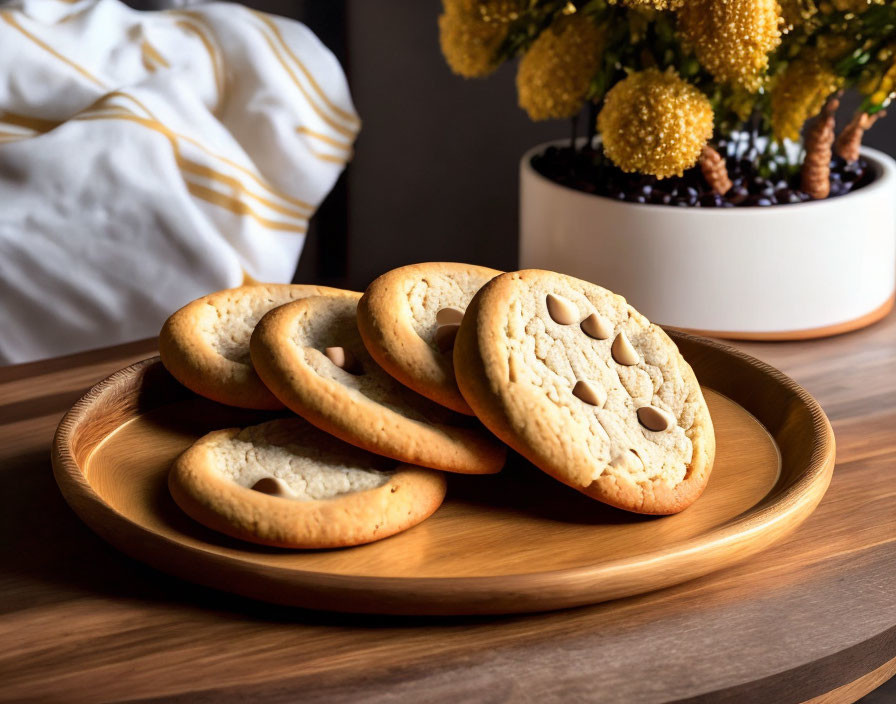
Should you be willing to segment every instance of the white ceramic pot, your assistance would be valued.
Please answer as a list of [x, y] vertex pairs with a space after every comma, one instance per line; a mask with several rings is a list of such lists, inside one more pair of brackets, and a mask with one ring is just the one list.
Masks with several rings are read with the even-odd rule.
[[531, 167], [531, 157], [549, 145], [543, 145], [526, 153], [521, 162], [520, 267], [552, 269], [597, 283], [625, 296], [631, 304], [657, 323], [730, 338], [749, 339], [795, 339], [825, 336], [856, 329], [882, 318], [892, 308], [896, 283], [896, 161], [879, 151], [864, 148], [863, 155], [878, 173], [874, 182], [850, 194], [820, 201], [778, 206], [722, 209], [633, 204], [569, 189], [541, 176]]

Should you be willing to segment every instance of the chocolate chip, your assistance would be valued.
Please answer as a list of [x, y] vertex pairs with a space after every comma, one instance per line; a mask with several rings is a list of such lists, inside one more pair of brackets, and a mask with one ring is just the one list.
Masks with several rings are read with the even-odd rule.
[[612, 335], [612, 326], [603, 318], [594, 313], [592, 313], [582, 321], [581, 326], [582, 331], [591, 338], [602, 340], [607, 339]]
[[606, 403], [607, 397], [607, 393], [603, 387], [586, 380], [578, 380], [572, 390], [573, 395], [590, 405], [601, 407]]
[[546, 304], [549, 314], [554, 321], [562, 325], [568, 325], [578, 322], [580, 318], [579, 311], [575, 305], [564, 297], [552, 294], [548, 294], [546, 298]]
[[638, 420], [643, 426], [649, 430], [657, 432], [666, 431], [674, 425], [674, 419], [670, 414], [663, 410], [651, 405], [638, 408], [637, 413]]
[[436, 321], [437, 325], [460, 324], [464, 315], [464, 311], [455, 307], [446, 307], [439, 310], [436, 314]]
[[251, 489], [268, 495], [286, 498], [294, 497], [295, 494], [286, 483], [279, 479], [271, 476], [267, 476], [260, 479], [252, 485]]
[[324, 352], [325, 356], [336, 366], [344, 370], [349, 373], [357, 375], [362, 373], [363, 369], [360, 364], [351, 352], [342, 347], [327, 347]]
[[639, 360], [638, 354], [624, 332], [620, 332], [615, 339], [611, 348], [611, 353], [614, 360], [621, 365], [630, 366], [637, 364]]

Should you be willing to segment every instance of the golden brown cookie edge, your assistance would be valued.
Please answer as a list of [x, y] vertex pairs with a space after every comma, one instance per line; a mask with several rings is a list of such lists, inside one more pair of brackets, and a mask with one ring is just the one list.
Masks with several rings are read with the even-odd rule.
[[283, 404], [268, 390], [253, 368], [227, 359], [218, 353], [207, 339], [194, 333], [197, 323], [207, 311], [207, 306], [214, 307], [214, 299], [238, 292], [248, 293], [266, 289], [304, 290], [310, 295], [324, 295], [341, 290], [321, 286], [298, 284], [251, 284], [217, 291], [191, 301], [170, 316], [164, 323], [159, 336], [159, 350], [163, 365], [180, 383], [201, 396], [226, 405], [261, 410], [277, 410], [283, 408]]
[[[393, 312], [405, 303], [398, 283], [409, 277], [435, 270], [474, 270], [492, 278], [502, 272], [482, 266], [452, 262], [428, 262], [409, 265], [390, 270], [373, 281], [363, 295], [358, 308], [358, 327], [366, 348], [381, 367], [403, 384], [433, 401], [465, 415], [474, 414], [457, 387], [451, 357], [441, 356], [424, 341], [406, 320], [393, 318]], [[413, 373], [412, 367], [420, 369], [423, 373]]]
[[368, 543], [394, 535], [422, 522], [438, 509], [445, 497], [446, 481], [442, 473], [430, 469], [400, 464], [387, 482], [375, 488], [317, 501], [299, 501], [275, 497], [243, 487], [216, 474], [206, 450], [208, 444], [221, 437], [232, 438], [240, 432], [240, 427], [211, 432], [201, 438], [177, 458], [168, 475], [169, 490], [176, 504], [194, 520], [216, 531], [245, 541], [282, 548], [319, 549], [346, 547]]
[[[405, 417], [369, 399], [362, 403], [350, 398], [342, 385], [322, 378], [307, 365], [294, 345], [283, 344], [305, 307], [314, 307], [307, 298], [284, 305], [266, 314], [257, 325], [250, 342], [253, 364], [264, 382], [285, 406], [324, 431], [360, 448], [410, 464], [462, 474], [490, 474], [500, 471], [506, 458], [506, 448], [490, 435], [486, 429], [464, 428], [433, 423], [427, 424]], [[333, 398], [344, 400], [340, 409], [333, 408]], [[356, 301], [362, 294], [352, 294]]]
[[[495, 298], [494, 310], [500, 310], [502, 296], [507, 298], [512, 289], [512, 282], [536, 276], [567, 276], [545, 270], [529, 269], [500, 275], [481, 288], [468, 308], [455, 342], [454, 363], [458, 385], [465, 399], [483, 423], [505, 443], [553, 478], [595, 499], [626, 511], [655, 515], [665, 515], [680, 512], [692, 504], [702, 493], [708, 481], [715, 455], [715, 439], [711, 418], [698, 381], [691, 368], [678, 351], [679, 365], [684, 364], [690, 379], [692, 391], [700, 394], [703, 423], [687, 432], [695, 451], [686, 471], [686, 479], [672, 488], [658, 483], [653, 486], [652, 501], [644, 502], [644, 493], [634, 482], [621, 486], [610, 479], [586, 481], [563, 466], [544, 448], [535, 448], [526, 443], [515, 430], [500, 394], [492, 388], [494, 371], [490, 374], [488, 369], [505, 367], [506, 354], [482, 339], [501, 322], [483, 311]], [[677, 348], [662, 328], [651, 323], [651, 328], [655, 328], [670, 344]]]

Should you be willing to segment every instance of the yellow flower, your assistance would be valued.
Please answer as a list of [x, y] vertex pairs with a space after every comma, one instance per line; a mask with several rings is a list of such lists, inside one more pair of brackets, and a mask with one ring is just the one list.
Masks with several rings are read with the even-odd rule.
[[664, 73], [652, 68], [628, 76], [613, 87], [606, 96], [604, 105], [598, 117], [598, 128], [601, 133], [605, 152], [610, 159], [624, 171], [651, 174], [661, 178], [682, 174], [685, 169], [694, 165], [713, 130], [713, 111], [708, 98], [694, 86], [680, 78], [671, 68]]
[[790, 28], [798, 26], [818, 13], [818, 8], [814, 0], [779, 0], [779, 4], [784, 22], [785, 26]]
[[830, 65], [814, 56], [805, 56], [792, 61], [775, 81], [771, 93], [771, 121], [775, 137], [780, 140], [787, 139], [798, 140], [804, 123], [819, 112], [831, 94], [839, 88], [841, 81]]
[[817, 36], [816, 41], [816, 51], [821, 58], [836, 61], [852, 51], [855, 47], [855, 38], [840, 34], [836, 34], [828, 35], [822, 34]]
[[856, 14], [860, 14], [868, 9], [871, 4], [883, 4], [881, 0], [832, 0], [833, 7], [840, 12], [851, 12]]
[[477, 4], [477, 9], [481, 17], [485, 22], [498, 23], [508, 23], [514, 21], [519, 18], [520, 14], [525, 8], [526, 4], [525, 0], [481, 0]]
[[676, 10], [683, 6], [685, 0], [621, 0], [622, 4], [634, 8], [640, 9], [669, 10]]
[[734, 88], [731, 92], [728, 98], [728, 106], [742, 123], [748, 120], [756, 108], [759, 96], [755, 93], [750, 92], [741, 88]]
[[776, 0], [688, 0], [678, 12], [679, 29], [686, 42], [692, 46], [700, 63], [719, 81], [733, 83], [752, 91], [759, 90], [768, 64], [768, 55], [780, 44], [782, 20]]
[[482, 77], [494, 72], [499, 63], [497, 53], [508, 32], [507, 22], [511, 20], [509, 8], [513, 5], [520, 7], [520, 2], [494, 0], [482, 3], [475, 0], [443, 0], [444, 13], [438, 19], [441, 50], [452, 72], [467, 78]]
[[520, 62], [516, 80], [519, 104], [533, 120], [571, 117], [580, 111], [584, 103], [590, 82], [599, 68], [603, 50], [603, 32], [589, 17], [577, 13], [572, 15], [560, 17], [538, 36]]
[[884, 107], [888, 107], [896, 95], [896, 62], [894, 62], [884, 74], [873, 90], [875, 91], [870, 95], [870, 99], [873, 104]]

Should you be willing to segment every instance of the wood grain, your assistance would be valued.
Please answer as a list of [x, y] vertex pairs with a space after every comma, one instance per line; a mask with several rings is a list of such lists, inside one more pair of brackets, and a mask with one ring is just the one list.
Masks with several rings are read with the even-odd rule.
[[[99, 534], [131, 556], [192, 581], [283, 604], [357, 612], [407, 614], [471, 614], [534, 611], [590, 604], [675, 584], [740, 561], [794, 530], [814, 509], [829, 484], [835, 452], [830, 428], [818, 405], [792, 381], [763, 364], [711, 342], [676, 333], [678, 341], [699, 377], [725, 386], [736, 400], [749, 388], [748, 408], [775, 433], [777, 444], [763, 425], [736, 403], [708, 390], [717, 436], [717, 457], [710, 488], [692, 508], [675, 516], [647, 519], [603, 506], [551, 481], [518, 458], [498, 477], [453, 478], [446, 502], [434, 517], [414, 529], [388, 540], [341, 551], [309, 552], [262, 550], [220, 537], [185, 518], [168, 497], [165, 475], [176, 456], [206, 431], [264, 420], [185, 394], [154, 358], [117, 373], [90, 391], [62, 420], [54, 443], [53, 462], [58, 483], [70, 505]], [[733, 377], [750, 386], [729, 383]]]
[[854, 681], [822, 695], [813, 698], [804, 704], [837, 704], [841, 702], [852, 702], [869, 693], [891, 678], [896, 674], [896, 659], [888, 662], [862, 677]]
[[896, 446], [896, 318], [892, 316], [865, 330], [817, 342], [740, 344], [741, 348], [789, 373], [819, 399], [833, 423], [838, 442], [837, 466], [826, 497], [805, 524], [784, 541], [743, 563], [669, 589], [589, 607], [525, 616], [441, 618], [343, 616], [268, 606], [182, 582], [130, 560], [95, 536], [65, 505], [49, 471], [49, 449], [53, 430], [72, 401], [88, 386], [125, 365], [154, 353], [154, 343], [0, 370], [0, 412], [17, 402], [27, 411], [0, 424], [0, 474], [2, 478], [0, 616], [2, 700], [137, 701], [394, 702], [412, 698], [425, 701], [631, 702], [706, 701], [804, 702], [866, 676], [896, 657], [896, 495], [891, 482]]

